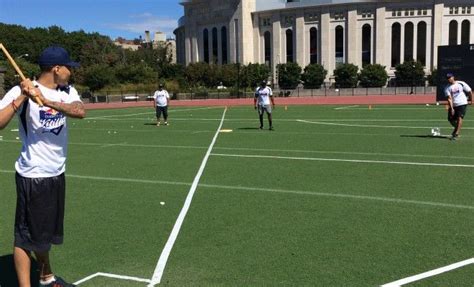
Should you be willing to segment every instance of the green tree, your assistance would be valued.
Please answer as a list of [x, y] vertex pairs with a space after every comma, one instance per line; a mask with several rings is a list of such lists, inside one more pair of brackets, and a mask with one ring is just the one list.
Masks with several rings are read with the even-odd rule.
[[357, 66], [353, 64], [349, 64], [345, 63], [346, 64], [339, 64], [337, 67], [334, 71], [334, 72], [336, 87], [341, 88], [352, 88], [357, 87], [358, 79], [358, 68]]
[[217, 71], [216, 79], [218, 83], [222, 82], [223, 85], [227, 87], [231, 87], [235, 85], [237, 81], [236, 80], [238, 77], [238, 69], [237, 64], [225, 64], [227, 65], [218, 66]]
[[[21, 80], [18, 74], [17, 75], [15, 70], [6, 59], [5, 61], [0, 61], [0, 66], [6, 68], [5, 79], [4, 85], [6, 90], [8, 90], [13, 87], [19, 84]], [[20, 68], [25, 77], [29, 78], [33, 80], [34, 78], [39, 76], [40, 72], [38, 65], [30, 63], [23, 58], [17, 59], [16, 57], [15, 61]]]
[[385, 66], [383, 66], [379, 64], [368, 64], [370, 65], [365, 65], [363, 69], [361, 71], [359, 77], [360, 85], [364, 87], [381, 87], [385, 86], [389, 77], [386, 71]]
[[421, 85], [424, 83], [425, 77], [424, 68], [422, 64], [418, 62], [413, 61], [407, 61], [402, 64], [397, 65], [395, 73], [397, 86], [412, 86]]
[[302, 69], [301, 68], [297, 63], [288, 63], [284, 64], [277, 64], [278, 82], [280, 87], [284, 89], [294, 89], [298, 86], [300, 82]]
[[186, 78], [190, 85], [191, 86], [199, 87], [200, 86], [209, 87], [213, 87], [217, 86], [216, 73], [217, 70], [215, 65], [210, 65], [207, 63], [201, 62], [196, 63], [192, 63], [186, 67]]
[[263, 64], [255, 64], [249, 63], [248, 65], [244, 66], [241, 70], [241, 72], [242, 86], [250, 88], [254, 88], [258, 86], [262, 80], [267, 80], [270, 74], [270, 69], [267, 65]]
[[96, 91], [101, 89], [109, 85], [114, 84], [116, 80], [113, 68], [105, 64], [97, 64], [95, 65], [91, 65], [85, 68], [84, 67], [83, 80], [83, 84], [89, 87], [90, 91]]
[[318, 64], [311, 64], [307, 66], [306, 66], [303, 73], [301, 79], [302, 77], [303, 84], [305, 89], [319, 89], [324, 82], [325, 79], [327, 75], [327, 70], [325, 70], [323, 66]]

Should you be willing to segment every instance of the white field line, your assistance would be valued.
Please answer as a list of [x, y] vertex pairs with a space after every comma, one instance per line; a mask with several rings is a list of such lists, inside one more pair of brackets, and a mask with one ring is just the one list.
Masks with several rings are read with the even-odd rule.
[[359, 105], [352, 105], [351, 106], [347, 106], [335, 108], [333, 109], [337, 110], [342, 110], [354, 108], [359, 107]]
[[[257, 191], [277, 193], [310, 196], [339, 198], [359, 200], [387, 202], [389, 203], [406, 204], [424, 206], [438, 207], [456, 209], [474, 210], [474, 206], [454, 204], [438, 202], [414, 200], [394, 198], [359, 195], [335, 193], [329, 193], [310, 191], [294, 190], [278, 189], [253, 187], [221, 185], [207, 184], [199, 184], [199, 187], [208, 188], [234, 190], [253, 191]], [[67, 178], [74, 178], [88, 180], [108, 181], [127, 182], [146, 184], [153, 184], [176, 185], [191, 186], [191, 183], [150, 180], [129, 179], [125, 178], [101, 177], [74, 175], [66, 174]], [[6, 173], [13, 174], [15, 171], [0, 170], [0, 173]]]
[[[433, 128], [431, 125], [430, 127], [426, 126], [421, 127], [419, 126], [401, 126], [395, 125], [391, 126], [387, 125], [372, 125], [352, 124], [347, 124], [330, 122], [316, 121], [301, 120], [297, 120], [298, 122], [311, 124], [324, 125], [336, 126], [353, 127], [374, 128], [396, 128], [417, 129], [426, 129]], [[463, 127], [463, 129], [467, 129], [471, 130], [474, 129], [474, 127]]]
[[118, 275], [115, 274], [99, 272], [84, 278], [72, 284], [77, 285], [79, 285], [96, 277], [104, 277], [118, 279], [132, 281], [139, 282], [150, 283], [150, 280], [148, 279], [139, 278], [135, 277]]
[[[384, 153], [356, 152], [325, 151], [321, 150], [308, 150], [286, 149], [273, 149], [251, 148], [225, 147], [214, 147], [214, 150], [243, 151], [254, 151], [277, 152], [295, 153], [318, 154], [354, 155], [375, 156], [404, 157], [417, 158], [449, 159], [463, 159], [472, 160], [474, 157], [464, 156], [433, 155], [413, 154]], [[206, 149], [209, 147], [201, 146], [188, 146], [166, 145], [152, 145], [142, 144], [116, 143], [111, 144], [101, 143], [72, 142], [71, 142], [68, 145], [88, 146], [107, 147], [121, 147], [130, 148], [132, 147], [156, 149], [154, 148], [173, 149]], [[2, 140], [6, 143], [20, 143], [20, 140]]]
[[365, 160], [338, 159], [324, 158], [295, 157], [276, 156], [254, 155], [232, 154], [222, 154], [214, 153], [211, 155], [216, 156], [225, 157], [250, 158], [273, 159], [293, 160], [316, 161], [346, 162], [351, 163], [368, 163], [381, 164], [404, 165], [424, 166], [445, 167], [453, 167], [470, 168], [474, 168], [474, 165], [460, 164], [431, 163], [417, 162], [411, 162], [389, 161]]
[[184, 204], [170, 235], [160, 256], [156, 267], [152, 277], [151, 282], [148, 286], [152, 287], [160, 283], [171, 251], [176, 240], [187, 213], [189, 209], [194, 195], [199, 183], [201, 177], [203, 173], [213, 148], [216, 142], [221, 129], [223, 125], [227, 109], [225, 107], [220, 124], [209, 147], [198, 171], [192, 184], [187, 197]]
[[382, 285], [380, 286], [383, 287], [398, 287], [417, 281], [438, 275], [447, 272], [466, 266], [472, 264], [474, 264], [474, 258], [473, 258], [466, 260], [433, 270], [423, 273], [406, 278], [393, 282]]
[[[92, 120], [100, 119], [104, 119], [118, 117], [127, 117], [141, 115], [155, 115], [155, 112], [141, 112], [143, 113], [125, 114], [118, 114], [95, 117], [86, 118], [89, 120], [94, 119]], [[182, 109], [174, 109], [169, 111], [169, 113], [173, 113], [186, 111], [205, 110], [216, 108], [218, 107], [204, 107], [206, 108], [202, 108]], [[154, 107], [150, 105], [150, 108], [154, 108]]]

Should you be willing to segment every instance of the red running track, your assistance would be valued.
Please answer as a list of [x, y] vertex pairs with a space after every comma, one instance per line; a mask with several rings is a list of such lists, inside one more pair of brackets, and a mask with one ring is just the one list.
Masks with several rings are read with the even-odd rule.
[[[432, 104], [436, 103], [436, 94], [427, 94], [425, 95], [384, 95], [362, 96], [350, 96], [306, 97], [301, 97], [275, 98], [275, 106], [290, 105], [379, 105], [402, 104]], [[196, 100], [172, 100], [169, 106], [249, 106], [253, 105], [253, 98], [246, 98], [244, 99], [218, 99]], [[138, 102], [124, 102], [102, 103], [85, 103], [86, 109], [110, 109], [117, 108], [140, 107], [153, 107], [153, 102], [147, 101], [142, 101]]]

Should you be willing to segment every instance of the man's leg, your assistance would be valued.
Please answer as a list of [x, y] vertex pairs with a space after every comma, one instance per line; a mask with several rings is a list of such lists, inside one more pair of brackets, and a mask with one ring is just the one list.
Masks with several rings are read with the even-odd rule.
[[40, 279], [44, 281], [46, 281], [50, 279], [54, 276], [51, 270], [51, 268], [49, 258], [49, 252], [35, 252], [35, 256], [38, 262], [38, 266], [40, 273]]
[[14, 259], [15, 267], [17, 274], [19, 285], [19, 287], [30, 287], [31, 285], [30, 279], [31, 261], [30, 252], [18, 247], [14, 247]]
[[163, 110], [164, 124], [167, 125], [168, 125], [168, 120], [167, 122], [168, 114], [168, 108], [166, 107], [164, 107]]
[[463, 120], [463, 118], [462, 117], [458, 117], [457, 122], [457, 124], [453, 132], [453, 137], [457, 137], [458, 136], [462, 126]]
[[271, 130], [273, 130], [272, 119], [272, 113], [266, 113], [268, 114], [269, 128]]

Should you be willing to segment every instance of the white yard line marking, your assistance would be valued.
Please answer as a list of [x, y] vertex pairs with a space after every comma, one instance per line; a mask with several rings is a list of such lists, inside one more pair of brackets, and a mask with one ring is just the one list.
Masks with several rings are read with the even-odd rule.
[[166, 244], [161, 254], [154, 272], [152, 277], [151, 282], [148, 286], [152, 287], [160, 283], [171, 251], [176, 240], [182, 225], [185, 217], [189, 209], [194, 195], [211, 153], [218, 136], [223, 125], [227, 109], [225, 107], [220, 124], [208, 149], [189, 191], [187, 198], [174, 226]]
[[[310, 196], [325, 197], [341, 198], [374, 201], [378, 201], [402, 204], [410, 204], [424, 206], [429, 206], [446, 208], [461, 209], [474, 210], [474, 206], [454, 204], [438, 202], [413, 200], [396, 198], [379, 197], [371, 196], [349, 194], [317, 192], [311, 191], [291, 190], [253, 187], [237, 186], [220, 185], [208, 184], [199, 184], [199, 187], [221, 189], [252, 191], [259, 191], [290, 194]], [[165, 181], [132, 179], [108, 177], [85, 176], [79, 175], [67, 175], [68, 178], [74, 178], [88, 180], [113, 181], [122, 182], [128, 182], [146, 184], [155, 184], [176, 185], [191, 186], [191, 183]], [[0, 170], [0, 173], [7, 173], [12, 174], [15, 172], [11, 170]]]
[[[92, 117], [86, 119], [88, 120], [105, 119], [117, 117], [127, 117], [141, 115], [155, 115], [155, 112], [142, 112], [144, 113], [124, 114], [117, 114], [102, 116], [96, 117]], [[220, 107], [204, 107], [206, 108], [202, 108], [182, 109], [174, 109], [169, 111], [169, 113], [173, 113], [186, 111], [205, 110], [216, 108], [222, 108]], [[150, 106], [150, 108], [153, 108], [153, 106]]]
[[333, 109], [337, 110], [342, 110], [354, 108], [359, 107], [359, 105], [352, 105], [351, 106], [347, 106], [335, 108]]
[[[434, 127], [430, 127], [426, 126], [422, 127], [418, 126], [399, 126], [395, 125], [391, 126], [387, 125], [372, 125], [352, 124], [346, 124], [330, 122], [316, 121], [301, 120], [297, 120], [298, 122], [311, 124], [324, 125], [337, 126], [352, 127], [373, 128], [397, 128], [418, 129], [429, 129]], [[474, 129], [474, 127], [463, 127], [463, 129]]]
[[84, 278], [72, 284], [77, 285], [79, 285], [96, 277], [104, 277], [118, 279], [131, 281], [148, 283], [152, 282], [148, 279], [139, 278], [135, 277], [119, 275], [109, 273], [105, 273], [99, 272]]
[[366, 160], [337, 159], [325, 158], [294, 157], [276, 156], [255, 155], [233, 154], [221, 154], [213, 153], [212, 156], [229, 157], [254, 158], [276, 159], [293, 160], [318, 161], [346, 162], [353, 163], [368, 163], [381, 164], [404, 165], [425, 166], [448, 167], [455, 167], [470, 168], [474, 168], [474, 165], [460, 164], [453, 164], [435, 163], [413, 162], [388, 161]]
[[474, 264], [474, 258], [473, 258], [466, 260], [433, 270], [423, 273], [406, 278], [393, 282], [382, 285], [380, 286], [383, 287], [398, 287], [417, 281], [438, 275], [447, 272], [466, 266], [472, 264]]

